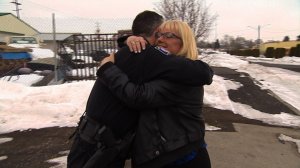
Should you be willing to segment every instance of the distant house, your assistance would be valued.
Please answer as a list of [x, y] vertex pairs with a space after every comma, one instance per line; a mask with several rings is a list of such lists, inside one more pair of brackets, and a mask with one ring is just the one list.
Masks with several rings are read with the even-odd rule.
[[[40, 32], [24, 21], [16, 17], [14, 14], [10, 13], [0, 13], [0, 42], [7, 42], [7, 39], [11, 36], [33, 36], [39, 39], [42, 43], [41, 48], [45, 48], [53, 50], [53, 34], [51, 33], [42, 33]], [[56, 33], [56, 42], [65, 40], [65, 39], [69, 38], [74, 34], [80, 34], [78, 33]]]
[[288, 54], [288, 52], [291, 48], [292, 47], [296, 47], [299, 43], [300, 45], [300, 41], [280, 41], [276, 42], [267, 42], [260, 45], [260, 51], [262, 54], [266, 52], [267, 48], [272, 47], [275, 49], [278, 48], [285, 48], [287, 52]]
[[14, 15], [10, 13], [0, 13], [0, 42], [6, 42], [6, 38], [10, 36], [35, 36], [35, 37], [40, 34], [40, 32], [22, 20], [18, 18]]

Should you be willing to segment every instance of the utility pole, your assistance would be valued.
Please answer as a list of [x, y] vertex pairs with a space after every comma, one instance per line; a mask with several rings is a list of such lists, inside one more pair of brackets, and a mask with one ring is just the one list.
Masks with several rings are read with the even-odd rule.
[[53, 42], [54, 58], [55, 62], [54, 71], [54, 76], [55, 74], [54, 79], [56, 83], [58, 80], [57, 66], [58, 66], [57, 52], [57, 48], [56, 35], [56, 26], [55, 13], [52, 13], [52, 21], [53, 37]]
[[267, 26], [271, 24], [268, 24], [263, 26], [259, 25], [258, 24], [257, 28], [249, 26], [247, 27], [257, 30], [257, 34], [258, 32], [257, 37], [257, 47], [259, 48], [261, 40], [260, 38], [260, 34], [261, 28]]
[[219, 39], [218, 38], [217, 29], [217, 23], [215, 23], [215, 40]]
[[10, 2], [16, 5], [16, 10], [13, 11], [16, 11], [17, 15], [17, 19], [18, 17], [20, 20], [20, 16], [19, 11], [22, 9], [19, 9], [19, 5], [21, 5], [21, 3], [18, 3], [18, 0], [13, 1], [15, 2]]
[[100, 23], [98, 22], [96, 22], [96, 34], [100, 34]]
[[[260, 25], [258, 25], [257, 30], [258, 34], [257, 41], [257, 49], [258, 49], [260, 54], [261, 54], [260, 45], [261, 42], [260, 37], [260, 33], [262, 26]], [[248, 27], [256, 30], [256, 28], [249, 26]], [[264, 25], [263, 27], [270, 25], [271, 24], [266, 24], [268, 25]]]

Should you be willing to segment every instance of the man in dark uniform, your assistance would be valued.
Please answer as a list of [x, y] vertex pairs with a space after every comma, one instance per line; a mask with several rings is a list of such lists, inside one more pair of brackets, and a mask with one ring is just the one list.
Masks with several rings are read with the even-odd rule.
[[[77, 168], [100, 167], [119, 168], [124, 166], [126, 155], [136, 127], [139, 115], [138, 111], [126, 106], [114, 95], [111, 92], [103, 81], [98, 77], [91, 91], [86, 107], [86, 113], [82, 118], [79, 124], [75, 139], [68, 157], [68, 168]], [[200, 60], [194, 61], [181, 57], [170, 55], [160, 48], [148, 46], [145, 51], [138, 53], [131, 52], [128, 47], [124, 47], [115, 54], [116, 59], [115, 64], [132, 79], [134, 83], [141, 83], [156, 79], [162, 79], [177, 83], [189, 85], [200, 85], [206, 81], [211, 79], [212, 72], [208, 65]], [[163, 22], [163, 17], [154, 12], [150, 11], [145, 11], [137, 15], [133, 23], [132, 28], [133, 34], [143, 36], [152, 46], [155, 42], [155, 32], [159, 25]]]

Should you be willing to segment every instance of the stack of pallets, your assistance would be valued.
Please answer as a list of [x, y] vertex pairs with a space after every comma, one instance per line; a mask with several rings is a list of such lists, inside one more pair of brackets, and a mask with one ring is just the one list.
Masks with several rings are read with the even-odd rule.
[[31, 60], [31, 56], [29, 52], [32, 52], [32, 49], [28, 48], [17, 48], [5, 45], [0, 45], [0, 77], [4, 76], [11, 71], [12, 71], [21, 67], [24, 67], [28, 61], [29, 62]]

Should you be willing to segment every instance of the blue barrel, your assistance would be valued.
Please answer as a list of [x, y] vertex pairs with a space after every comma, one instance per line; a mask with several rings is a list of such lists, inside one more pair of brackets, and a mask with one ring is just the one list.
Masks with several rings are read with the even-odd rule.
[[22, 59], [30, 59], [32, 58], [30, 54], [26, 52], [0, 52], [0, 58], [5, 59], [15, 59], [13, 60]]

